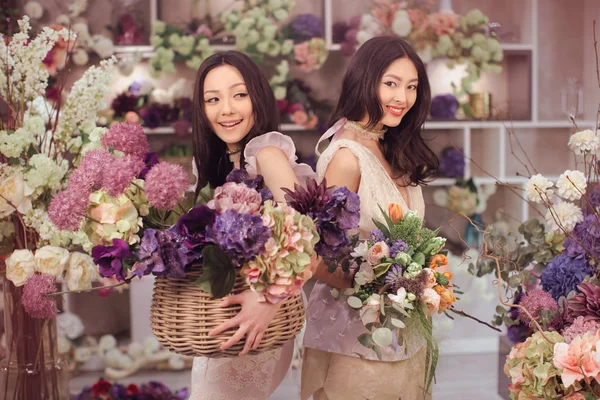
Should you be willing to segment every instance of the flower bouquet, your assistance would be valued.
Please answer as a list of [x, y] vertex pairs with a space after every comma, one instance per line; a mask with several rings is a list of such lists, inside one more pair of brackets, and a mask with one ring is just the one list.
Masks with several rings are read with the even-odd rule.
[[184, 400], [188, 398], [189, 394], [188, 388], [183, 388], [174, 392], [162, 383], [156, 381], [152, 381], [138, 385], [132, 383], [126, 386], [118, 383], [112, 383], [102, 378], [89, 387], [89, 386], [84, 387], [81, 393], [74, 397], [75, 400], [144, 400], [148, 399], [161, 400]]
[[[295, 202], [280, 205], [273, 201], [271, 192], [264, 188], [261, 175], [251, 180], [243, 170], [234, 170], [227, 178], [224, 185], [202, 196], [206, 204], [197, 205], [179, 218], [173, 227], [162, 231], [151, 231], [142, 238], [139, 260], [133, 267], [133, 274], [144, 275], [150, 273], [166, 277], [156, 280], [151, 319], [154, 332], [163, 345], [183, 354], [215, 357], [236, 356], [245, 344], [243, 340], [224, 352], [218, 348], [230, 335], [229, 331], [211, 338], [207, 335], [210, 330], [236, 315], [241, 307], [237, 306], [221, 308], [216, 298], [250, 289], [259, 294], [264, 300], [274, 303], [283, 302], [282, 306], [267, 330], [257, 352], [279, 347], [295, 336], [303, 326], [304, 316], [301, 295], [302, 286], [314, 273], [316, 255], [325, 253], [331, 235], [347, 236], [347, 231], [358, 226], [358, 197], [341, 189], [331, 190], [310, 180], [307, 191], [297, 186], [289, 195], [311, 200], [317, 199], [323, 203]], [[340, 223], [336, 218], [336, 213], [349, 213], [350, 219]], [[170, 253], [182, 255], [180, 259], [169, 257]], [[315, 223], [315, 214], [322, 216]]]
[[373, 350], [381, 359], [381, 349], [386, 348], [400, 349], [405, 339], [404, 335], [407, 325], [418, 328], [421, 334], [427, 339], [427, 365], [431, 367], [426, 375], [426, 388], [428, 389], [432, 381], [438, 356], [437, 346], [432, 335], [431, 314], [447, 312], [456, 300], [455, 293], [462, 293], [453, 287], [451, 273], [435, 271], [440, 267], [447, 265], [446, 252], [442, 251], [446, 240], [437, 236], [437, 232], [424, 227], [424, 221], [412, 211], [403, 216], [399, 204], [390, 204], [387, 213], [382, 210], [385, 222], [374, 221], [378, 229], [371, 231], [369, 238], [360, 241], [348, 258], [350, 271], [354, 273], [354, 288], [346, 290], [343, 294], [351, 307], [357, 309], [368, 332], [361, 335], [358, 339], [362, 345]]

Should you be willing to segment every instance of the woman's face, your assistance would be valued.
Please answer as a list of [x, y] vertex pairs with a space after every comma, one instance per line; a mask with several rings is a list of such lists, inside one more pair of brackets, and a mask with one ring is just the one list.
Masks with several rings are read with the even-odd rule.
[[239, 144], [252, 128], [254, 124], [254, 117], [252, 103], [242, 75], [236, 68], [228, 64], [224, 64], [213, 69], [207, 73], [204, 82], [204, 109], [208, 120], [212, 129], [218, 137], [226, 143], [229, 149], [239, 149]]
[[416, 67], [410, 59], [406, 57], [395, 59], [384, 72], [378, 86], [378, 96], [383, 112], [382, 118], [378, 124], [378, 128], [383, 128], [383, 126], [394, 127], [399, 125], [402, 119], [414, 104], [417, 97], [418, 75]]

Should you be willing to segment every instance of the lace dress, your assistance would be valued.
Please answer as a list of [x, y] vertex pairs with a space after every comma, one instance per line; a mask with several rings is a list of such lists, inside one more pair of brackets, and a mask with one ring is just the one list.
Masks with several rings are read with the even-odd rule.
[[[275, 350], [262, 352], [260, 354], [234, 358], [214, 358], [196, 357], [193, 362], [190, 400], [266, 400], [279, 385], [285, 376], [291, 363], [295, 343], [291, 341], [281, 348]], [[257, 172], [256, 155], [262, 148], [272, 146], [277, 147], [284, 151], [300, 183], [304, 183], [308, 177], [316, 178], [316, 174], [309, 165], [296, 163], [295, 147], [291, 138], [278, 132], [269, 132], [250, 141], [246, 146], [244, 152], [244, 157], [246, 161], [246, 169], [251, 176], [256, 176]]]
[[[303, 365], [302, 398], [306, 399], [313, 394], [315, 399], [339, 399], [347, 398], [409, 400], [423, 397], [422, 385], [425, 368], [425, 339], [409, 326], [406, 327], [405, 342], [399, 350], [383, 349], [381, 363], [373, 351], [366, 348], [356, 340], [359, 335], [366, 332], [358, 313], [344, 301], [339, 301], [330, 294], [332, 287], [322, 282], [317, 282], [312, 290], [306, 311], [307, 325], [304, 337], [305, 356]], [[340, 148], [348, 148], [358, 159], [361, 177], [358, 193], [361, 201], [360, 235], [364, 239], [374, 227], [373, 218], [383, 220], [378, 205], [386, 210], [390, 203], [400, 204], [404, 212], [412, 210], [422, 217], [424, 213], [424, 202], [420, 186], [399, 188], [373, 153], [358, 142], [343, 139], [339, 140], [334, 140], [319, 158], [317, 169], [318, 177], [323, 177], [329, 163]], [[345, 120], [341, 120], [330, 129], [334, 133], [343, 131]], [[406, 200], [402, 197], [400, 190], [405, 191]]]

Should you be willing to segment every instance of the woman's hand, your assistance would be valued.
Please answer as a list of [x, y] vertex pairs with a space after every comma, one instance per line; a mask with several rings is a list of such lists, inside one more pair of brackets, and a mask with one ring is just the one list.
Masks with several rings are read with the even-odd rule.
[[260, 295], [254, 292], [248, 290], [236, 295], [230, 295], [224, 298], [219, 307], [225, 307], [235, 304], [239, 304], [243, 307], [236, 316], [221, 324], [209, 332], [209, 336], [214, 336], [228, 329], [235, 327], [239, 327], [235, 334], [219, 347], [222, 350], [226, 350], [246, 336], [246, 342], [242, 351], [239, 356], [247, 355], [249, 351], [258, 348], [266, 329], [275, 316], [281, 306], [281, 303], [274, 304], [264, 301], [260, 301]]

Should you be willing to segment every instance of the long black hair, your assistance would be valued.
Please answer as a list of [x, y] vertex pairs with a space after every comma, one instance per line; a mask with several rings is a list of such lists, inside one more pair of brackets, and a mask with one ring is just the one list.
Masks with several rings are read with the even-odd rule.
[[366, 112], [369, 117], [368, 128], [374, 128], [382, 118], [384, 112], [378, 97], [378, 86], [385, 71], [396, 59], [406, 57], [412, 61], [418, 73], [417, 97], [415, 103], [402, 119], [398, 127], [389, 127], [382, 142], [384, 156], [395, 171], [409, 175], [409, 185], [425, 184], [435, 173], [439, 164], [438, 158], [425, 142], [421, 134], [421, 128], [428, 116], [431, 103], [430, 87], [424, 64], [413, 48], [401, 38], [390, 36], [379, 36], [371, 39], [361, 45], [351, 60], [343, 80], [340, 97], [329, 123], [329, 127], [342, 117], [352, 121], [359, 121]]
[[237, 51], [226, 51], [216, 53], [206, 58], [197, 71], [194, 91], [192, 115], [193, 152], [198, 173], [198, 182], [196, 190], [196, 195], [207, 183], [214, 187], [222, 185], [234, 165], [226, 154], [227, 146], [213, 131], [206, 115], [204, 104], [204, 82], [207, 74], [213, 69], [222, 65], [230, 65], [238, 70], [242, 76], [252, 103], [254, 118], [254, 124], [242, 142], [241, 166], [244, 166], [243, 148], [253, 138], [270, 131], [279, 130], [279, 113], [275, 97], [266, 77], [254, 62], [246, 55]]

